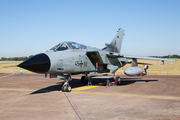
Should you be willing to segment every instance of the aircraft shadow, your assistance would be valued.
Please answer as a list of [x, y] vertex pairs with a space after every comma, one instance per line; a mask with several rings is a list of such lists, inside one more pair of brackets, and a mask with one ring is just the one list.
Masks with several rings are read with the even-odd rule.
[[[135, 79], [137, 80], [133, 79], [135, 80], [131, 79], [133, 80], [126, 78], [124, 79], [123, 77], [121, 80], [121, 85], [119, 86], [122, 86], [132, 84], [138, 82], [155, 82], [159, 80], [143, 80]], [[141, 79], [142, 79], [142, 78], [141, 77]]]
[[[60, 91], [63, 89], [61, 89], [64, 82], [59, 82], [57, 83], [55, 84], [57, 85], [54, 85], [44, 88], [38, 90], [31, 93], [29, 94], [35, 94], [44, 93], [56, 91]], [[68, 83], [70, 84], [72, 89], [75, 88], [83, 86], [86, 86], [86, 84], [80, 84], [80, 79], [71, 79], [73, 80]]]
[[[159, 80], [141, 80], [144, 78], [121, 78], [121, 82], [120, 86], [122, 86], [132, 84], [138, 82], [155, 82]], [[107, 80], [103, 79], [97, 79], [99, 80], [95, 80], [91, 83], [94, 84], [92, 83], [96, 84], [103, 83], [103, 82], [107, 82]], [[105, 85], [106, 85], [106, 84], [105, 83]]]
[[[30, 94], [35, 94], [46, 93], [55, 91], [59, 91], [63, 90], [61, 89], [64, 82], [60, 82], [56, 83], [56, 85], [49, 86], [45, 88], [40, 89], [29, 94], [32, 95]], [[159, 80], [142, 80], [142, 78], [121, 78], [121, 83], [119, 87], [122, 86], [128, 85], [138, 82], [155, 82]], [[75, 88], [85, 86], [87, 86], [87, 84], [82, 84], [80, 83], [80, 79], [73, 79], [73, 80], [69, 82], [73, 90], [73, 88]], [[102, 83], [106, 83], [104, 85], [105, 87], [107, 80], [105, 79], [93, 79], [92, 82], [93, 86], [94, 85]]]

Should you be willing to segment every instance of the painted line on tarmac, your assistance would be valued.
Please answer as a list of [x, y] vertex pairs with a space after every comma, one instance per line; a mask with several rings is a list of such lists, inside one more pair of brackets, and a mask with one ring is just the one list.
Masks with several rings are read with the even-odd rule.
[[0, 88], [0, 91], [24, 91], [24, 92], [28, 91], [33, 92], [37, 90], [25, 89], [12, 89], [4, 88]]
[[[40, 90], [26, 89], [13, 89], [9, 88], [11, 89], [7, 88], [0, 88], [0, 91], [24, 91], [24, 92], [28, 91], [33, 92], [37, 91], [46, 92], [62, 92], [62, 90], [60, 91], [44, 90]], [[75, 88], [71, 90], [74, 91], [80, 91], [89, 89], [94, 88], [99, 86], [83, 86], [85, 87]]]
[[0, 77], [0, 79], [3, 78], [11, 76], [15, 74], [16, 73], [12, 73], [12, 74]]
[[[96, 92], [92, 92], [76, 91], [73, 91], [69, 92], [70, 94], [73, 93], [84, 94], [99, 95], [115, 96], [131, 97], [142, 98], [156, 99], [169, 100], [180, 100], [180, 97], [164, 96], [147, 95], [133, 94], [128, 94], [112, 93], [106, 93]], [[25, 89], [14, 89], [0, 88], [0, 91], [19, 91], [30, 92], [34, 92], [39, 90]], [[61, 91], [57, 91], [45, 90], [41, 90], [41, 92], [63, 92]]]
[[15, 91], [28, 92], [34, 92], [38, 91], [39, 93], [44, 92], [61, 92], [63, 91], [59, 91], [57, 90], [58, 91], [48, 90], [41, 90], [35, 89], [37, 90], [33, 89], [20, 89], [16, 88], [18, 89], [15, 89], [11, 88], [13, 89], [9, 88], [0, 88], [0, 91]]
[[77, 91], [80, 91], [89, 89], [99, 87], [97, 86], [86, 86], [82, 87], [74, 88], [71, 90], [75, 91], [73, 90]]
[[132, 94], [126, 94], [112, 93], [107, 93], [93, 92], [86, 92], [80, 91], [82, 92], [75, 91], [71, 91], [74, 93], [88, 94], [97, 95], [101, 95], [116, 96], [131, 97], [144, 98], [159, 99], [174, 100], [180, 100], [180, 97], [165, 96], [161, 96], [147, 95]]
[[[86, 86], [75, 88], [71, 89], [74, 91], [74, 90], [77, 91], [81, 91], [90, 89], [95, 88], [101, 86], [106, 85], [106, 82], [102, 83], [98, 83], [100, 84]], [[115, 82], [110, 82], [110, 84], [115, 84]]]
[[105, 85], [107, 83], [100, 83], [96, 85], [83, 86], [83, 87], [74, 88], [71, 90], [75, 91], [73, 90], [77, 91], [81, 91], [90, 89], [94, 88]]

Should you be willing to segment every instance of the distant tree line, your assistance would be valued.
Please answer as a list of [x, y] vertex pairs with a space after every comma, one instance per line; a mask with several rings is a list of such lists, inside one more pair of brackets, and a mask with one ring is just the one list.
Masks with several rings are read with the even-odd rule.
[[0, 61], [24, 61], [29, 58], [33, 56], [33, 55], [28, 56], [30, 57], [11, 57], [7, 58], [5, 57], [1, 57]]
[[178, 55], [174, 54], [174, 55], [160, 56], [151, 56], [149, 57], [160, 58], [178, 58], [179, 60], [180, 56], [180, 55]]
[[[33, 55], [28, 56], [30, 57], [8, 57], [10, 58], [2, 57], [0, 60], [1, 61], [24, 61], [29, 58], [33, 56]], [[178, 55], [174, 54], [174, 55], [160, 56], [150, 56], [148, 57], [161, 58], [178, 58], [179, 60], [180, 56], [180, 55]]]

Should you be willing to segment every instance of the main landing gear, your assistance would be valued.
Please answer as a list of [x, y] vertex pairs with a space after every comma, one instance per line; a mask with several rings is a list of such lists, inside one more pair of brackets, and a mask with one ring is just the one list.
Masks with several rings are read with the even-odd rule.
[[115, 80], [115, 84], [118, 85], [122, 84], [121, 83], [121, 78], [118, 76], [116, 76], [114, 80]]
[[87, 84], [88, 82], [88, 77], [86, 72], [84, 77], [83, 75], [81, 78], [81, 82], [79, 83], [82, 83]]
[[71, 92], [71, 86], [69, 84], [70, 79], [71, 81], [71, 77], [66, 76], [65, 79], [65, 81], [62, 87], [62, 92]]
[[89, 79], [85, 77], [87, 76], [82, 76], [81, 78], [81, 82], [79, 83], [83, 83], [85, 84], [89, 81], [86, 79]]

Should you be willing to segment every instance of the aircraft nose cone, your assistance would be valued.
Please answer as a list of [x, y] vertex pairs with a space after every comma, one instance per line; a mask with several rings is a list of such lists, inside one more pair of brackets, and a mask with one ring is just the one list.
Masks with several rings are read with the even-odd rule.
[[40, 73], [47, 73], [49, 71], [50, 67], [50, 60], [48, 56], [46, 54], [42, 53], [40, 54], [38, 54], [33, 56], [20, 64], [17, 66], [25, 69], [26, 69], [33, 72]]

